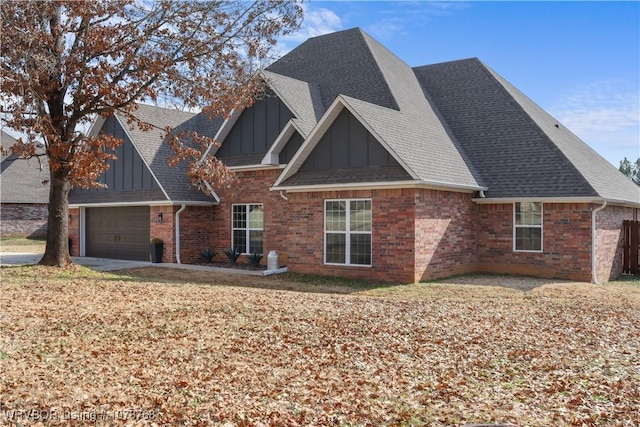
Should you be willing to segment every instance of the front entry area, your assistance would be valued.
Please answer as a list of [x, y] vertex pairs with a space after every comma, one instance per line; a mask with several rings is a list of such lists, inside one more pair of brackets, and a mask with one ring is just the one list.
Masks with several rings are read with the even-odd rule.
[[143, 261], [149, 261], [150, 221], [150, 208], [146, 206], [136, 206], [132, 207], [111, 207], [87, 208], [85, 212], [86, 236], [85, 244], [87, 257], [94, 257]]

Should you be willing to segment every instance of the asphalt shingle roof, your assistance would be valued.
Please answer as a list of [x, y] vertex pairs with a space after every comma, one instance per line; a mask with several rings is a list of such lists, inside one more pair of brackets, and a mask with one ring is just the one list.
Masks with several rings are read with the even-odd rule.
[[486, 196], [492, 198], [537, 197], [600, 197], [608, 199], [640, 203], [640, 190], [586, 144], [505, 80], [476, 58], [418, 67], [414, 69], [426, 92], [431, 96], [468, 158], [475, 166], [487, 187]]
[[339, 94], [355, 97], [374, 104], [394, 109], [398, 109], [396, 102], [381, 71], [377, 66], [370, 49], [366, 47], [365, 34], [359, 29], [351, 29], [309, 39], [265, 69], [268, 71], [315, 84], [320, 88], [320, 93], [324, 109], [328, 107]]
[[[141, 130], [136, 126], [126, 128], [129, 135], [145, 161], [150, 167], [158, 182], [167, 194], [170, 200], [176, 202], [212, 202], [213, 198], [196, 189], [187, 177], [187, 164], [183, 162], [174, 168], [170, 167], [167, 160], [174, 153], [163, 139], [164, 128], [168, 126], [173, 128], [176, 133], [184, 131], [194, 131], [206, 136], [213, 137], [223, 122], [222, 118], [210, 120], [207, 115], [202, 113], [198, 114], [140, 104], [134, 114], [138, 118], [157, 127], [148, 131]], [[121, 122], [126, 123], [126, 119], [122, 118]]]
[[[9, 154], [8, 156], [3, 156], [1, 164], [0, 183], [0, 202], [5, 203], [48, 203], [49, 197], [49, 187], [48, 182], [50, 178], [48, 163], [46, 157], [26, 159], [20, 159], [18, 155]], [[1, 135], [2, 146], [9, 149], [17, 140], [3, 131], [2, 130]]]
[[[339, 95], [347, 103], [350, 110], [371, 129], [384, 145], [415, 179], [432, 184], [479, 189], [484, 188], [472, 164], [466, 160], [465, 155], [424, 93], [411, 67], [360, 29], [356, 28], [309, 40], [268, 68], [271, 74], [281, 72], [298, 79], [304, 79], [319, 89], [325, 105]], [[322, 70], [315, 69], [315, 60], [311, 60], [313, 67], [305, 63], [310, 58], [322, 58]], [[297, 168], [304, 159], [295, 159], [293, 169]], [[343, 86], [346, 81], [353, 83], [347, 87]], [[287, 185], [296, 181], [286, 180]]]

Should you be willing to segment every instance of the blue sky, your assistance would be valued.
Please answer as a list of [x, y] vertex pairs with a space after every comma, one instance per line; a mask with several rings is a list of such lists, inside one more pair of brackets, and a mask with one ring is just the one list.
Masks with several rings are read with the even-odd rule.
[[414, 1], [310, 1], [304, 4], [305, 20], [301, 30], [284, 40], [282, 46], [283, 53], [310, 37], [359, 26], [410, 65], [417, 66], [473, 57], [477, 57], [565, 125], [616, 167], [625, 156], [634, 162], [640, 155], [640, 2], [581, 2], [577, 1], [551, 2], [462, 1], [448, 2]]

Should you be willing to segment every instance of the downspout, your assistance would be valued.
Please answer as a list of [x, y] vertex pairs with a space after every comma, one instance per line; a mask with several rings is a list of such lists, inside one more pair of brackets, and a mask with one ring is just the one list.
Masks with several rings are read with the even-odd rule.
[[182, 204], [181, 208], [176, 212], [175, 219], [175, 238], [176, 242], [175, 247], [175, 252], [176, 260], [178, 264], [181, 264], [180, 253], [180, 213], [184, 211], [186, 209], [186, 205]]
[[287, 201], [289, 200], [287, 196], [284, 194], [286, 194], [285, 191], [280, 191], [280, 195], [283, 200]]
[[592, 210], [592, 248], [591, 246], [592, 251], [591, 255], [592, 267], [591, 265], [592, 273], [592, 282], [599, 285], [602, 284], [597, 280], [596, 263], [596, 214], [607, 206], [607, 201], [605, 200], [602, 205]]

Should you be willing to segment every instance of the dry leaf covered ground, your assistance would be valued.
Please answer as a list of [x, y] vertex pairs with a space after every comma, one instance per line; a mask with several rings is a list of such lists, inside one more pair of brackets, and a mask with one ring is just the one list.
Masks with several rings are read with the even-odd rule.
[[[640, 287], [637, 282], [602, 286], [481, 276], [454, 279], [444, 283], [384, 287], [303, 276], [254, 277], [151, 268], [113, 274], [99, 273], [78, 266], [65, 272], [32, 266], [2, 269], [0, 325], [0, 425], [30, 425], [47, 418], [45, 425], [304, 425], [361, 426], [400, 425], [457, 426], [469, 423], [509, 423], [521, 426], [640, 426]], [[491, 285], [516, 285], [516, 289]]]

